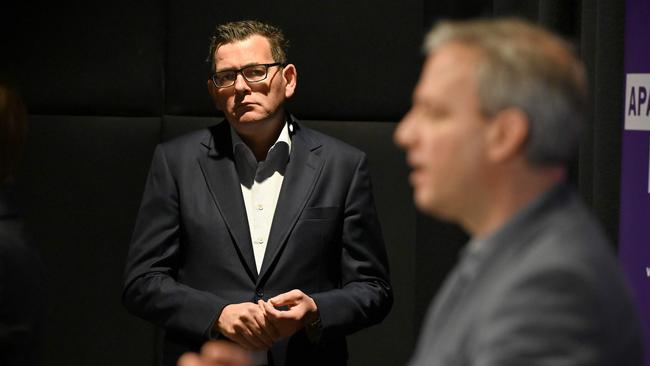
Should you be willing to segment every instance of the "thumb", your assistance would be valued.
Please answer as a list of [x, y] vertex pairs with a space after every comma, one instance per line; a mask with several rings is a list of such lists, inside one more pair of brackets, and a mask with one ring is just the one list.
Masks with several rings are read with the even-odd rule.
[[296, 304], [300, 299], [302, 295], [302, 292], [298, 290], [294, 290], [281, 294], [269, 299], [269, 301], [274, 307], [287, 305], [291, 306]]

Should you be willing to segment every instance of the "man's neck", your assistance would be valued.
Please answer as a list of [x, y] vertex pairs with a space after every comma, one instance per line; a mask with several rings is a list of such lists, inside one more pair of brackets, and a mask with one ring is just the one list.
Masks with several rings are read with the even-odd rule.
[[265, 160], [268, 152], [272, 145], [277, 141], [278, 137], [281, 132], [285, 122], [284, 113], [281, 113], [268, 120], [264, 121], [255, 122], [249, 125], [239, 126], [239, 128], [235, 128], [235, 132], [239, 135], [242, 140], [251, 150], [255, 156], [257, 161], [261, 161]]
[[492, 186], [488, 198], [463, 220], [463, 225], [473, 237], [480, 238], [488, 236], [496, 231], [516, 214], [552, 187], [565, 179], [565, 169], [561, 167], [538, 168], [525, 174], [511, 174]]

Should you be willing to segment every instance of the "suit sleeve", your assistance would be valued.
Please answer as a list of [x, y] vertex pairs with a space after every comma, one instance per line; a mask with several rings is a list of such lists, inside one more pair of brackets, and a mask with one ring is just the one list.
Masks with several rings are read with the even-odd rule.
[[597, 294], [597, 287], [604, 284], [595, 283], [579, 268], [548, 268], [542, 271], [533, 272], [516, 281], [502, 297], [499, 303], [491, 308], [485, 322], [477, 325], [476, 341], [473, 345], [471, 364], [483, 366], [536, 365], [592, 365], [627, 364], [620, 360], [613, 359], [612, 355], [625, 353], [617, 349], [617, 342], [610, 342], [614, 337], [620, 339], [620, 344], [629, 344], [635, 339], [633, 329], [621, 329], [620, 333], [612, 337], [612, 330], [618, 328], [614, 323], [629, 324], [626, 320], [627, 314], [619, 314], [620, 320], [612, 319], [611, 314], [617, 310], [603, 308], [603, 302]]
[[361, 155], [357, 163], [345, 200], [344, 219], [342, 228], [341, 282], [341, 288], [311, 295], [319, 310], [323, 331], [322, 336], [348, 334], [382, 321], [388, 313], [392, 305], [392, 290], [390, 286], [386, 251], [375, 207], [365, 153]]
[[211, 293], [195, 289], [176, 281], [179, 265], [180, 230], [179, 197], [176, 182], [169, 166], [164, 148], [160, 144], [155, 150], [140, 209], [137, 218], [133, 236], [126, 263], [125, 278], [122, 300], [126, 308], [134, 314], [169, 330], [181, 333], [195, 339], [204, 339], [208, 337], [212, 326], [226, 305], [224, 300]]

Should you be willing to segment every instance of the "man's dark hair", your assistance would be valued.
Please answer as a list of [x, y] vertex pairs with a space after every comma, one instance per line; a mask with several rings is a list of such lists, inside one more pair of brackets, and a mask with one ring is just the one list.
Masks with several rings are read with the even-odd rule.
[[272, 25], [253, 20], [245, 20], [221, 24], [216, 27], [210, 40], [209, 53], [206, 61], [211, 62], [212, 72], [216, 71], [216, 66], [214, 62], [214, 54], [221, 45], [245, 40], [254, 35], [259, 35], [265, 37], [269, 41], [274, 61], [284, 64], [287, 62], [287, 53], [289, 45], [280, 29]]

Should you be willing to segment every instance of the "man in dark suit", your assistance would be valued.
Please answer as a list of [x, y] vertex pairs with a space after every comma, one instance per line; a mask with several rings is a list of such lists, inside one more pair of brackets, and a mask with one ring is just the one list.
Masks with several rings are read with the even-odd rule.
[[523, 365], [641, 365], [642, 354], [638, 319], [616, 260], [599, 225], [565, 182], [568, 164], [575, 157], [585, 105], [586, 85], [584, 67], [563, 41], [539, 27], [516, 20], [480, 20], [461, 22], [443, 22], [432, 30], [426, 41], [427, 58], [414, 94], [412, 108], [395, 131], [395, 142], [406, 150], [416, 204], [423, 212], [461, 224], [472, 235], [461, 258], [431, 305], [410, 366], [466, 365], [496, 366]]
[[284, 102], [294, 94], [297, 81], [296, 67], [286, 61], [286, 41], [279, 29], [256, 21], [241, 21], [218, 26], [213, 37], [210, 52], [214, 73], [207, 85], [216, 105], [225, 115], [226, 121], [208, 129], [197, 131], [159, 145], [155, 151], [127, 260], [123, 302], [131, 312], [164, 328], [163, 364], [172, 366], [184, 351], [197, 349], [205, 340], [225, 337], [252, 351], [255, 365], [345, 365], [347, 357], [346, 335], [379, 322], [387, 315], [392, 303], [392, 292], [389, 284], [387, 258], [373, 199], [365, 154], [349, 145], [302, 126], [284, 108]]

